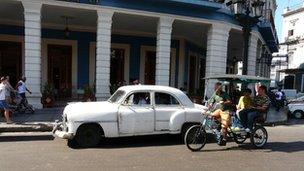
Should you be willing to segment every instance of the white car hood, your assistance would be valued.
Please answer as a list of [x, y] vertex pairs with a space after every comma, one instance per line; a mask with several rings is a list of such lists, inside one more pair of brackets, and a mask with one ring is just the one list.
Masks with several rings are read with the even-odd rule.
[[194, 107], [202, 111], [202, 113], [206, 113], [208, 111], [208, 107], [206, 107], [206, 106], [194, 103]]
[[99, 121], [97, 122], [106, 121], [117, 121], [117, 118], [118, 104], [112, 103], [105, 101], [101, 102], [85, 102], [73, 103], [66, 106], [63, 113], [67, 118], [69, 120], [83, 122], [87, 122], [92, 121], [93, 122]]

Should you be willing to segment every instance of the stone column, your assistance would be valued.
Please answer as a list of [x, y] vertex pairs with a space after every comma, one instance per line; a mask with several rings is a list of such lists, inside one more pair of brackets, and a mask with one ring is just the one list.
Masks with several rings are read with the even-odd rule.
[[113, 11], [105, 10], [100, 10], [96, 12], [98, 16], [97, 23], [97, 33], [96, 54], [96, 96], [97, 100], [105, 100], [110, 97], [110, 64], [111, 42], [111, 35], [112, 21]]
[[25, 59], [24, 74], [27, 79], [26, 83], [28, 87], [33, 93], [27, 96], [28, 102], [36, 108], [42, 108], [41, 99], [41, 9], [42, 3], [37, 2], [33, 2], [21, 1], [24, 8], [24, 41]]
[[[206, 77], [211, 76], [222, 74], [226, 74], [227, 57], [228, 43], [229, 33], [231, 29], [232, 28], [224, 24], [222, 24], [214, 23], [210, 28], [207, 35], [208, 36], [207, 40], [207, 44], [206, 65]], [[210, 80], [208, 84], [206, 95], [210, 98], [213, 92], [215, 80]]]
[[[262, 52], [261, 54], [262, 50], [261, 43], [258, 43], [257, 52], [257, 59], [256, 57], [257, 60], [261, 58], [261, 56]], [[260, 62], [256, 61], [256, 76], [260, 76]]]
[[170, 63], [171, 43], [172, 24], [174, 20], [173, 18], [167, 17], [161, 17], [159, 20], [157, 31], [157, 38], [156, 59], [156, 66], [155, 79], [155, 83], [156, 85], [160, 85], [169, 86]]
[[254, 34], [252, 33], [250, 37], [249, 45], [248, 62], [248, 66], [247, 75], [255, 76], [256, 74], [256, 67], [257, 51], [258, 37]]

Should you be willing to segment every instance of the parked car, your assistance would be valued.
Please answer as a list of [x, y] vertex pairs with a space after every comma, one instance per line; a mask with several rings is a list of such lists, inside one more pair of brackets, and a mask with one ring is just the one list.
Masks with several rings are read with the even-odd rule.
[[295, 118], [299, 119], [304, 117], [304, 103], [303, 101], [301, 102], [293, 102], [289, 104], [288, 105], [289, 110], [290, 114], [290, 116]]
[[288, 103], [296, 103], [303, 102], [304, 105], [304, 96], [300, 96], [300, 97], [294, 99], [288, 100]]
[[63, 122], [55, 124], [53, 131], [54, 135], [61, 138], [68, 139], [69, 145], [76, 143], [83, 147], [91, 147], [97, 145], [102, 138], [107, 137], [117, 137], [143, 135], [162, 134], [184, 134], [188, 128], [195, 124], [199, 124], [203, 117], [201, 114], [207, 108], [204, 106], [195, 104], [181, 91], [172, 87], [158, 86], [137, 85], [135, 86], [125, 86], [118, 89], [107, 101], [99, 102], [81, 102], [67, 105], [63, 112]]

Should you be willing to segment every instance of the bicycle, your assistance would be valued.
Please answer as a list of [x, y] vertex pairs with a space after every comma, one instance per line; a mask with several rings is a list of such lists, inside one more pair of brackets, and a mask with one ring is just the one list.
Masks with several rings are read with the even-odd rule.
[[35, 110], [33, 106], [28, 103], [27, 99], [22, 99], [22, 97], [16, 93], [13, 100], [13, 104], [10, 105], [10, 107], [13, 111], [15, 113], [27, 113], [31, 114], [35, 113]]
[[[192, 151], [198, 151], [202, 149], [205, 145], [207, 141], [207, 135], [206, 128], [211, 130], [211, 134], [213, 134], [217, 140], [219, 136], [221, 128], [221, 124], [215, 117], [208, 115], [203, 115], [205, 116], [202, 121], [200, 125], [194, 125], [188, 129], [185, 135], [184, 140], [185, 143], [188, 149]], [[231, 126], [229, 126], [227, 136], [228, 139], [233, 139], [237, 144], [241, 144], [245, 142], [247, 138], [250, 138], [250, 141], [253, 146], [257, 148], [261, 148], [266, 144], [268, 139], [268, 135], [267, 130], [261, 125], [264, 121], [264, 119], [259, 117], [255, 119], [254, 126], [252, 132], [246, 132], [245, 130], [235, 131], [231, 129]], [[236, 116], [232, 116], [232, 119], [235, 119]]]

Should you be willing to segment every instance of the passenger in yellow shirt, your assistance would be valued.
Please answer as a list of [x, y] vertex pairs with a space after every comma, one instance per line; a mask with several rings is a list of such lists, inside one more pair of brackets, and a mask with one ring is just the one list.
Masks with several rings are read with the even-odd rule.
[[[237, 113], [238, 119], [240, 119], [242, 125], [244, 125], [245, 119], [246, 121], [248, 111], [250, 111], [252, 109], [253, 103], [251, 96], [250, 96], [252, 92], [250, 88], [249, 90], [248, 88], [243, 90], [243, 96], [240, 97], [238, 105], [236, 106], [237, 108]], [[234, 129], [236, 131], [240, 130], [242, 128], [236, 127], [232, 127], [232, 129]]]
[[252, 98], [250, 96], [252, 92], [251, 89], [246, 89], [244, 90], [243, 91], [243, 96], [240, 97], [239, 102], [237, 106], [237, 108], [238, 112], [242, 110], [251, 108], [252, 106]]

